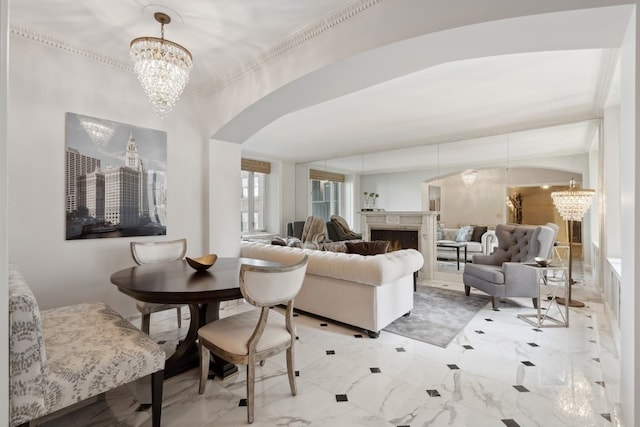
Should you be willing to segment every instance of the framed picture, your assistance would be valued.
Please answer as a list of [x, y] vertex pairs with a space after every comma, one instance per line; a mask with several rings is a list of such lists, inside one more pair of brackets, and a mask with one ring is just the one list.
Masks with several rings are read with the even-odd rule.
[[166, 167], [167, 155], [167, 136], [165, 132], [68, 112], [65, 117], [66, 142], [65, 177], [66, 240], [135, 236], [166, 235], [166, 205], [167, 183]]

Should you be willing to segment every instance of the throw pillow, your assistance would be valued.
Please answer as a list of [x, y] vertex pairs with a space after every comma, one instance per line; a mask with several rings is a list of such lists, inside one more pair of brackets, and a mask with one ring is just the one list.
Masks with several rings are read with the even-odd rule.
[[387, 252], [389, 247], [390, 241], [371, 241], [369, 242], [344, 242], [347, 248], [347, 252], [350, 253], [364, 255], [372, 255], [383, 254]]
[[482, 242], [482, 238], [483, 234], [487, 232], [488, 228], [487, 226], [474, 226], [473, 228], [473, 232], [471, 237], [471, 241], [476, 242]]
[[346, 253], [347, 251], [347, 247], [345, 243], [346, 242], [326, 242], [322, 243], [322, 250], [326, 251], [337, 252]]
[[273, 245], [285, 246], [288, 244], [282, 238], [278, 237], [274, 237], [271, 241], [272, 246]]
[[436, 239], [439, 240], [443, 240], [444, 238], [444, 227], [443, 223], [439, 222], [437, 224], [437, 232]]
[[287, 241], [287, 246], [290, 247], [298, 248], [302, 248], [302, 243], [300, 239], [294, 237], [290, 237]]
[[473, 226], [462, 226], [458, 231], [456, 237], [456, 241], [459, 242], [470, 242], [473, 231]]

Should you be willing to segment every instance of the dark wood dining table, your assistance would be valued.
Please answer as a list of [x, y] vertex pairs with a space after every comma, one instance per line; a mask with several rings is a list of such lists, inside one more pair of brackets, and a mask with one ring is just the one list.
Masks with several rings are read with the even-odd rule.
[[[210, 269], [205, 271], [196, 271], [183, 260], [163, 263], [139, 265], [121, 270], [113, 274], [110, 280], [122, 292], [138, 300], [155, 303], [170, 304], [188, 304], [190, 311], [190, 323], [188, 332], [184, 339], [179, 342], [175, 352], [166, 360], [164, 374], [165, 379], [198, 366], [197, 332], [200, 327], [219, 318], [219, 306], [221, 301], [234, 300], [242, 297], [239, 285], [239, 274], [241, 263], [262, 266], [279, 266], [280, 264], [256, 259], [233, 257], [220, 257]], [[214, 356], [210, 368], [211, 372], [223, 379], [237, 371], [237, 366]]]

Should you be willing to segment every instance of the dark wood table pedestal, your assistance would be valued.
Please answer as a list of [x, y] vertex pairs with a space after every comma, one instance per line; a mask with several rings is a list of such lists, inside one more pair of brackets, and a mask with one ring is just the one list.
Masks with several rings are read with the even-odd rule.
[[[219, 302], [213, 302], [202, 304], [189, 304], [191, 319], [189, 329], [184, 339], [180, 340], [175, 352], [165, 362], [164, 378], [166, 379], [199, 366], [199, 359], [197, 339], [199, 328], [209, 322], [218, 320], [219, 316]], [[211, 354], [210, 367], [210, 378], [216, 376], [223, 380], [227, 377], [239, 371], [236, 365]]]

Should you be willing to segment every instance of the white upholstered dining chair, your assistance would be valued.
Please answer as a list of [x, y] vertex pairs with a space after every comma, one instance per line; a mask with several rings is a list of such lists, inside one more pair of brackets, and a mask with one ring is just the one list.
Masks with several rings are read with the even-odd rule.
[[[187, 245], [186, 239], [177, 239], [179, 240], [156, 242], [130, 242], [131, 253], [134, 260], [138, 265], [175, 261], [181, 259], [185, 256]], [[165, 304], [137, 301], [136, 306], [142, 315], [141, 330], [149, 335], [150, 327], [150, 317], [152, 313], [175, 308], [177, 311], [178, 328], [182, 327], [181, 304]]]
[[[286, 350], [287, 372], [292, 395], [297, 395], [294, 365], [294, 348], [296, 337], [293, 321], [293, 307], [294, 299], [301, 288], [309, 257], [305, 255], [299, 262], [288, 266], [268, 267], [243, 264], [240, 269], [240, 286], [242, 294], [247, 301], [258, 308], [214, 321], [200, 328], [198, 334], [200, 353], [200, 377], [199, 394], [204, 393], [209, 369], [210, 352], [226, 361], [247, 366], [246, 382], [247, 394], [247, 419], [250, 424], [254, 419], [254, 401], [255, 363], [263, 364], [265, 359]], [[278, 305], [286, 305], [285, 315], [269, 308]]]

